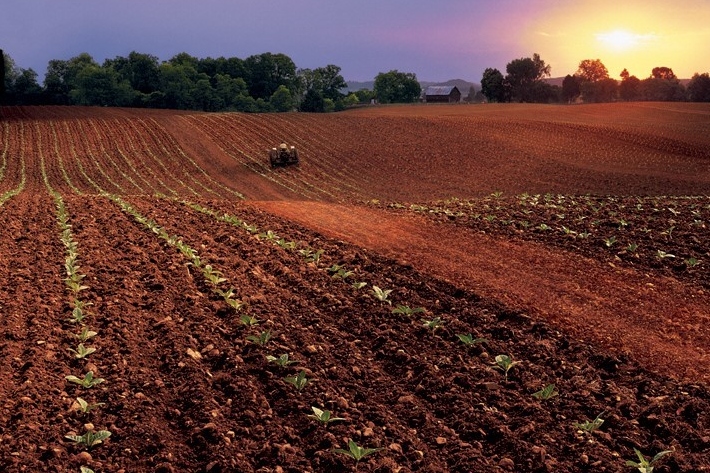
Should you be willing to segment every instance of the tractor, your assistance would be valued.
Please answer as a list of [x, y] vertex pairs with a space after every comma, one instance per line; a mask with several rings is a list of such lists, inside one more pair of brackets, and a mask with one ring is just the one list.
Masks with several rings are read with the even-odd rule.
[[269, 151], [269, 155], [271, 167], [286, 166], [292, 164], [298, 164], [299, 160], [297, 149], [293, 146], [289, 146], [285, 143], [281, 143], [278, 148], [273, 148]]

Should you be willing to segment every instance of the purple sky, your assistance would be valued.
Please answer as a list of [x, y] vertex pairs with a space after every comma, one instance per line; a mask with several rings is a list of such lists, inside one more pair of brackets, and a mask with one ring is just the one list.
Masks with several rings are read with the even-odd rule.
[[[299, 68], [312, 68], [333, 64], [340, 66], [345, 80], [365, 81], [392, 69], [415, 73], [420, 80], [437, 81], [459, 78], [478, 82], [485, 67], [494, 67], [503, 71], [510, 60], [538, 52], [552, 67], [552, 76], [574, 73], [579, 61], [595, 51], [566, 57], [557, 53], [570, 41], [549, 42], [550, 35], [567, 34], [556, 31], [539, 31], [539, 25], [566, 7], [567, 16], [559, 21], [574, 33], [575, 12], [568, 12], [570, 4], [599, 5], [601, 10], [612, 11], [617, 2], [602, 0], [568, 2], [561, 0], [362, 0], [348, 2], [335, 0], [4, 0], [0, 21], [0, 46], [23, 68], [34, 68], [42, 82], [49, 59], [68, 59], [86, 51], [98, 62], [135, 51], [154, 55], [164, 61], [183, 51], [198, 57], [245, 57], [265, 52], [284, 53], [291, 57]], [[685, 7], [681, 3], [698, 4], [699, 0], [677, 0], [678, 9]], [[699, 72], [707, 72], [710, 63], [698, 63]], [[645, 0], [644, 5], [668, 2]]]

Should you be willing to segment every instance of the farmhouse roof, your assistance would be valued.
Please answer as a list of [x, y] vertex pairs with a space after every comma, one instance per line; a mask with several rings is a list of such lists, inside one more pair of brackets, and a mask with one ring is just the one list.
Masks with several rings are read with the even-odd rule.
[[428, 86], [425, 91], [425, 95], [430, 96], [446, 96], [450, 95], [453, 90], [456, 89], [458, 90], [456, 86]]

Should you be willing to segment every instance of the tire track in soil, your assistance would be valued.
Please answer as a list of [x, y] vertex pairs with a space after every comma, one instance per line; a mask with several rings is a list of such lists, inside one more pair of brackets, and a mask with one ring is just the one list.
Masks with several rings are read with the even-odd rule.
[[[523, 310], [558, 327], [578, 340], [589, 340], [620, 353], [631, 353], [650, 369], [681, 379], [710, 381], [710, 375], [702, 367], [710, 363], [710, 335], [693, 328], [710, 314], [710, 297], [699, 288], [668, 278], [649, 278], [638, 271], [610, 267], [586, 258], [560, 251], [554, 251], [537, 244], [507, 241], [483, 234], [437, 225], [415, 216], [394, 216], [382, 211], [360, 207], [309, 202], [251, 202], [254, 206], [322, 233], [412, 264], [423, 272], [451, 281], [458, 286], [501, 302], [512, 309]], [[695, 363], [687, 363], [688, 352], [693, 353]], [[669, 319], [673, 321], [672, 329], [664, 322]]]

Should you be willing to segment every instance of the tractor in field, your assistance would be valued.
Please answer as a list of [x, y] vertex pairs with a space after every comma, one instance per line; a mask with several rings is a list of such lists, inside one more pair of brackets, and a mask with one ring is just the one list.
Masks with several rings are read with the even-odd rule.
[[289, 146], [285, 143], [281, 143], [278, 148], [273, 148], [269, 151], [269, 155], [271, 167], [286, 166], [292, 164], [298, 164], [299, 158], [297, 149], [293, 146]]

